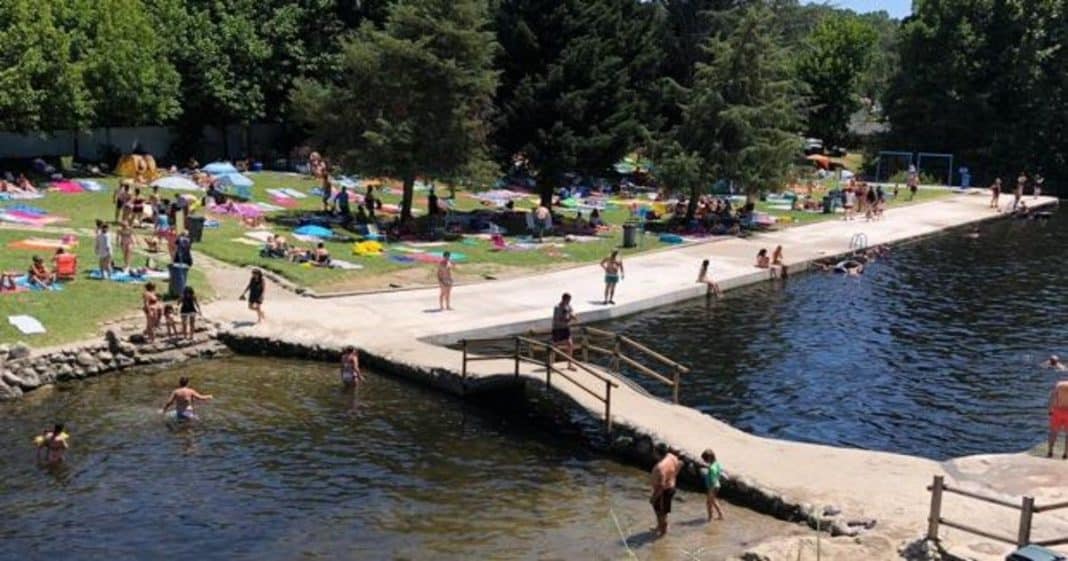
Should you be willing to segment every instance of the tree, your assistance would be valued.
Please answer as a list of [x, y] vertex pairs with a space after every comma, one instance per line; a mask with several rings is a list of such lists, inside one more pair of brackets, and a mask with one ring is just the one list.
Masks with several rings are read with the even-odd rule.
[[649, 101], [655, 89], [661, 55], [656, 43], [658, 21], [656, 6], [634, 0], [503, 0], [497, 14], [497, 34], [503, 50], [499, 63], [503, 70], [495, 102], [501, 116], [494, 138], [499, 160], [510, 164], [520, 155], [528, 170], [536, 176], [543, 204], [549, 205], [556, 181], [567, 172], [598, 176], [646, 137]]
[[750, 197], [762, 190], [781, 187], [800, 148], [799, 132], [801, 99], [784, 51], [780, 46], [771, 11], [765, 6], [759, 5], [744, 10], [728, 33], [710, 38], [707, 44], [708, 62], [698, 64], [694, 85], [683, 108], [683, 120], [672, 136], [678, 148], [669, 151], [669, 157], [688, 168], [698, 164], [704, 176], [739, 182]]
[[401, 220], [409, 220], [416, 176], [454, 176], [484, 156], [492, 96], [498, 80], [492, 66], [496, 44], [488, 26], [485, 2], [478, 0], [413, 0], [392, 5], [386, 23], [381, 29], [367, 22], [343, 46], [340, 79], [332, 82], [298, 81], [292, 102], [300, 120], [308, 126], [314, 137], [347, 166], [367, 175], [393, 175], [404, 180]]
[[823, 140], [826, 145], [842, 145], [847, 135], [851, 116], [860, 108], [859, 91], [860, 79], [867, 71], [871, 63], [873, 50], [878, 37], [875, 29], [852, 15], [837, 14], [823, 19], [817, 26], [808, 39], [806, 47], [797, 64], [798, 76], [808, 85], [812, 107], [808, 122], [808, 129], [810, 134]]
[[100, 126], [132, 126], [164, 123], [180, 114], [179, 75], [167, 57], [163, 44], [141, 0], [97, 0], [91, 3], [69, 0], [65, 16], [68, 33], [77, 38], [73, 46], [74, 56], [81, 66], [93, 124]]
[[88, 123], [90, 109], [80, 69], [70, 58], [71, 44], [70, 38], [57, 24], [52, 3], [35, 0], [6, 0], [0, 3], [0, 62], [0, 129], [7, 131], [49, 131], [80, 128]]

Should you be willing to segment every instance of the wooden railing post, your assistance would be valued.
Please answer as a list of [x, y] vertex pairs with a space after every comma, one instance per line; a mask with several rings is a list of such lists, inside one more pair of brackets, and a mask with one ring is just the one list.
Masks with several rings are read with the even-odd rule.
[[606, 432], [610, 433], [612, 429], [611, 404], [611, 391], [612, 385], [607, 379], [605, 382], [606, 391], [605, 406], [605, 416]]
[[928, 530], [927, 535], [929, 540], [937, 541], [938, 537], [942, 499], [944, 484], [944, 477], [940, 475], [934, 477], [933, 483], [931, 489], [931, 499]]
[[461, 393], [466, 395], [467, 383], [467, 365], [468, 343], [467, 339], [461, 339], [462, 353], [461, 383]]
[[551, 389], [551, 374], [553, 366], [555, 350], [551, 345], [547, 348], [546, 357], [546, 387]]
[[675, 404], [679, 404], [679, 395], [680, 375], [680, 371], [678, 367], [674, 368], [673, 383], [673, 398]]
[[518, 378], [520, 374], [520, 358], [521, 342], [519, 337], [514, 338], [515, 346], [514, 358], [515, 364], [515, 377]]
[[583, 362], [589, 363], [589, 333], [585, 327], [583, 327], [582, 330], [583, 335], [582, 342], [583, 358]]
[[1031, 543], [1031, 532], [1032, 520], [1035, 504], [1034, 498], [1026, 495], [1022, 500], [1021, 511], [1017, 541], [1017, 547], [1023, 547]]
[[613, 360], [612, 364], [612, 368], [615, 373], [620, 373], [621, 340], [619, 335], [616, 335], [614, 339]]

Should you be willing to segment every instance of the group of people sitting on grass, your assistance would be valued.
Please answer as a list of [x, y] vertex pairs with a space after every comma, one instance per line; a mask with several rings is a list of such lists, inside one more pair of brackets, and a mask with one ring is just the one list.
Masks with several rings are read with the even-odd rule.
[[[734, 208], [729, 198], [703, 195], [697, 199], [694, 219], [686, 225], [689, 231], [707, 233], [714, 235], [738, 235], [743, 229], [752, 225], [756, 205], [750, 202], [738, 208]], [[686, 216], [690, 203], [690, 199], [681, 199], [675, 204], [674, 215], [679, 218]]]
[[10, 172], [5, 172], [4, 177], [0, 179], [0, 193], [15, 193], [34, 194], [38, 192], [37, 188], [29, 181], [25, 174], [20, 173], [16, 179]]
[[[59, 280], [69, 280], [75, 277], [77, 265], [77, 257], [60, 246], [56, 251], [51, 260], [52, 268], [48, 267], [42, 257], [36, 255], [32, 257], [30, 266], [26, 273], [26, 283], [30, 288], [43, 289], [51, 289]], [[0, 291], [15, 291], [19, 288], [16, 283], [18, 274], [14, 272], [2, 272], [0, 276]]]
[[329, 251], [323, 242], [318, 242], [314, 248], [301, 248], [289, 245], [284, 236], [280, 235], [270, 235], [260, 250], [260, 256], [270, 258], [282, 258], [294, 263], [307, 263], [312, 266], [331, 267], [331, 259]]

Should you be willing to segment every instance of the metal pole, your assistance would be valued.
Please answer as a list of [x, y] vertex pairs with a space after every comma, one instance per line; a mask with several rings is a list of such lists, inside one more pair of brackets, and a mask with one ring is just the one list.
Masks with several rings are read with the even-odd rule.
[[610, 382], [606, 380], [605, 383], [606, 390], [605, 407], [605, 414], [606, 432], [610, 433], [612, 429], [611, 406], [611, 389], [612, 387]]
[[549, 346], [547, 350], [546, 357], [546, 387], [549, 388], [551, 387], [551, 374], [555, 351], [553, 347]]
[[1021, 513], [1017, 541], [1017, 545], [1022, 548], [1031, 542], [1031, 528], [1034, 509], [1034, 498], [1026, 495], [1022, 500]]
[[940, 475], [934, 477], [933, 483], [931, 489], [931, 501], [927, 539], [937, 541], [940, 521], [940, 515], [944, 483], [944, 477]]
[[518, 378], [520, 373], [520, 340], [517, 336], [514, 340], [515, 344], [515, 351], [514, 355], [515, 365], [515, 377]]
[[674, 370], [673, 383], [673, 393], [674, 403], [677, 404], [679, 403], [679, 394], [680, 376], [680, 372], [677, 366]]

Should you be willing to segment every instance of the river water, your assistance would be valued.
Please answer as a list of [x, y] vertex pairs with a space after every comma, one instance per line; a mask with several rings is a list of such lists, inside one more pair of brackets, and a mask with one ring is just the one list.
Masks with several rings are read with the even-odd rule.
[[[186, 365], [197, 390], [217, 396], [200, 410], [202, 421], [191, 427], [170, 427], [157, 413], [177, 380], [178, 371], [107, 376], [30, 394], [20, 402], [0, 405], [0, 559], [227, 559], [285, 560], [300, 559], [623, 559], [629, 556], [621, 543], [624, 536], [641, 559], [720, 559], [766, 537], [799, 532], [797, 527], [728, 506], [726, 523], [704, 524], [702, 496], [686, 492], [676, 507], [672, 536], [651, 544], [646, 475], [524, 426], [523, 420], [475, 410], [452, 398], [374, 374], [354, 395], [340, 392], [335, 368], [323, 364], [243, 358]], [[53, 471], [34, 466], [30, 438], [55, 420], [66, 422], [73, 441], [66, 467]]]
[[[807, 273], [730, 292], [718, 300], [697, 300], [609, 323], [604, 327], [630, 335], [694, 369], [683, 380], [682, 401], [752, 433], [796, 440], [906, 453], [940, 459], [978, 453], [1019, 452], [1045, 439], [1047, 393], [1059, 375], [1037, 365], [1052, 353], [1068, 355], [1065, 322], [1068, 317], [1068, 284], [1063, 270], [1068, 259], [1068, 215], [1058, 212], [1049, 221], [995, 221], [979, 227], [979, 238], [970, 238], [971, 229], [953, 231], [893, 248], [890, 258], [876, 261], [859, 279], [827, 273]], [[651, 390], [667, 397], [666, 388], [642, 381]]]

